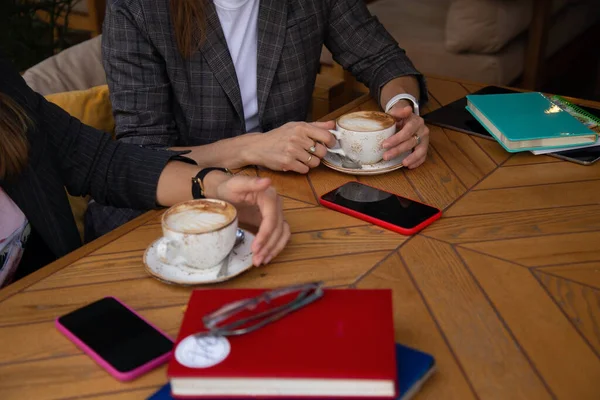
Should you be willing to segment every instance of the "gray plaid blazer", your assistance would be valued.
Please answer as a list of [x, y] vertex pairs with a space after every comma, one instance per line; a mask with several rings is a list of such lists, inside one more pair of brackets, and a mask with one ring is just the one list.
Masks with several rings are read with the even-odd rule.
[[[169, 0], [109, 0], [103, 30], [103, 58], [116, 124], [116, 135], [119, 140], [142, 145], [161, 146], [186, 146], [206, 144], [245, 133], [244, 112], [236, 73], [213, 2], [207, 1], [207, 34], [202, 48], [186, 61], [178, 51], [169, 12]], [[262, 131], [268, 131], [291, 121], [306, 120], [316, 77], [319, 70], [322, 46], [326, 45], [336, 61], [349, 71], [379, 98], [380, 88], [391, 79], [404, 75], [416, 75], [420, 81], [422, 100], [426, 98], [425, 82], [398, 44], [366, 7], [363, 0], [260, 0], [258, 23], [257, 87], [259, 121]], [[100, 212], [93, 205], [88, 216], [98, 235], [112, 229], [137, 214], [130, 211], [105, 209]]]

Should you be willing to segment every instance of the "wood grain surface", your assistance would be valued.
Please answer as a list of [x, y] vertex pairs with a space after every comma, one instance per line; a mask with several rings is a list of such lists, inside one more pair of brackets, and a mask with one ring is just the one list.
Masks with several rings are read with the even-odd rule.
[[[585, 167], [546, 156], [507, 153], [495, 142], [432, 125], [428, 162], [415, 170], [400, 170], [380, 176], [359, 177], [342, 174], [322, 166], [305, 175], [274, 172], [258, 168], [247, 168], [237, 173], [269, 177], [282, 196], [285, 214], [293, 233], [289, 245], [270, 265], [252, 269], [234, 279], [214, 286], [268, 288], [322, 279], [328, 286], [393, 289], [395, 340], [433, 354], [439, 369], [425, 385], [416, 399], [599, 399], [600, 389], [600, 163]], [[104, 296], [115, 295], [172, 336], [176, 336], [191, 289], [164, 284], [145, 274], [141, 255], [151, 242], [161, 236], [160, 211], [152, 211], [26, 278], [0, 292], [0, 399], [144, 399], [167, 382], [164, 366], [132, 382], [120, 384], [54, 329], [53, 319]], [[414, 237], [405, 237], [320, 206], [317, 199], [325, 193], [353, 179], [443, 208], [443, 218]], [[424, 112], [434, 110], [484, 86], [476, 83], [432, 77], [428, 80], [431, 99]], [[376, 103], [366, 95], [323, 118], [330, 120], [350, 111], [379, 109]], [[582, 102], [599, 108], [599, 103]]]

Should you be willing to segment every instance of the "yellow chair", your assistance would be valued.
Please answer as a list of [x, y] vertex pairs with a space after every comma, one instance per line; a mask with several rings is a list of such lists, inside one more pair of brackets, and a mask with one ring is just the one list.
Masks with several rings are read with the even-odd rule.
[[[57, 105], [79, 120], [83, 123], [110, 134], [114, 137], [114, 131], [115, 125], [112, 113], [112, 109], [109, 97], [108, 85], [102, 85], [83, 90], [51, 94], [44, 96], [47, 100]], [[84, 218], [90, 196], [78, 197], [68, 195], [69, 200], [78, 230], [83, 241], [84, 223]]]

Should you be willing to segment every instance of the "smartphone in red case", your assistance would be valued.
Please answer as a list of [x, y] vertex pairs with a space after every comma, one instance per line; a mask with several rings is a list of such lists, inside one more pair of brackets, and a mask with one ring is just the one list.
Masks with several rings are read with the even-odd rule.
[[320, 203], [324, 206], [404, 235], [413, 235], [440, 218], [443, 213], [438, 208], [385, 191], [353, 180], [323, 195], [320, 199]]
[[123, 381], [131, 380], [155, 368], [169, 360], [173, 347], [173, 341], [167, 335], [145, 320], [130, 308], [114, 297], [105, 297], [56, 319], [55, 323], [58, 330], [85, 352], [98, 364], [117, 379]]

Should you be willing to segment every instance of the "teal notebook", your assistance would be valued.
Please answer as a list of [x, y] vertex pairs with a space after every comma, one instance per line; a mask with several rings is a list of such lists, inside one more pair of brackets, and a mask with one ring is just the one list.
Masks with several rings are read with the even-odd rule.
[[542, 94], [538, 92], [530, 92], [526, 93], [495, 94], [485, 95], [467, 95], [467, 109], [507, 151], [514, 152], [558, 148], [566, 148], [591, 144], [597, 141], [597, 134]]

